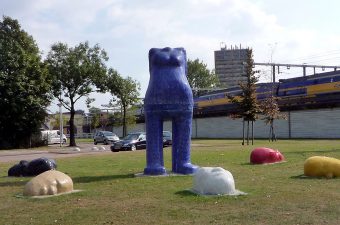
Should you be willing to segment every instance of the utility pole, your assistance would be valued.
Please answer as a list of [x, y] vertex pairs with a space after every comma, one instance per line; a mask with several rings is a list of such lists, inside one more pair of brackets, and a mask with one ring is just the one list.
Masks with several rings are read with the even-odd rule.
[[338, 69], [340, 69], [340, 66], [336, 66], [318, 65], [300, 64], [291, 64], [273, 63], [254, 63], [254, 65], [263, 66], [270, 66], [272, 67], [272, 71], [273, 83], [275, 83], [275, 78], [276, 74], [275, 67], [277, 67], [279, 72], [280, 65], [282, 67], [287, 67], [285, 68], [289, 69], [292, 67], [298, 67], [303, 68], [303, 76], [306, 76], [306, 68], [313, 68], [314, 70], [314, 75], [315, 73], [315, 68], [321, 68], [322, 70], [329, 69], [334, 69], [335, 72]]
[[60, 147], [62, 147], [63, 143], [63, 126], [62, 109], [62, 88], [61, 75], [59, 65], [59, 63], [57, 63], [57, 68], [59, 71], [58, 75], [59, 73], [60, 85], [60, 94], [59, 98], [60, 97], [59, 101], [60, 101], [58, 105], [59, 106], [60, 116], [60, 133], [59, 131], [60, 135]]
[[60, 147], [62, 147], [63, 143], [63, 125], [62, 110], [62, 104], [60, 103], [58, 104], [59, 108], [60, 116], [59, 121], [60, 119], [59, 123], [60, 127]]

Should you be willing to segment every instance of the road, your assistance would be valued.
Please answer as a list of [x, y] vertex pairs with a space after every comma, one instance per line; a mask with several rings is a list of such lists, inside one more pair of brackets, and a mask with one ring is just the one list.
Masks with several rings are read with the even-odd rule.
[[21, 160], [27, 160], [29, 161], [37, 158], [44, 157], [53, 159], [60, 158], [72, 157], [76, 157], [84, 155], [93, 155], [114, 154], [110, 150], [110, 145], [97, 145], [96, 147], [104, 146], [106, 150], [96, 151], [92, 150], [93, 144], [91, 143], [81, 143], [77, 144], [80, 151], [75, 151], [73, 147], [61, 147], [58, 145], [50, 145], [46, 147], [37, 150], [27, 149], [5, 150], [0, 150], [0, 162], [18, 162]]

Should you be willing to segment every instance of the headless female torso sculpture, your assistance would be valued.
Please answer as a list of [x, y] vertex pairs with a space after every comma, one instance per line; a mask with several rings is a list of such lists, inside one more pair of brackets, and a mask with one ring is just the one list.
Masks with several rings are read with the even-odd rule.
[[166, 118], [172, 120], [173, 141], [172, 146], [172, 170], [174, 173], [187, 174], [193, 173], [197, 168], [197, 166], [192, 165], [190, 161], [190, 151], [191, 133], [193, 106], [193, 99], [192, 92], [186, 77], [186, 51], [182, 48], [170, 48], [158, 49], [154, 48], [149, 51], [149, 61], [150, 79], [144, 102], [146, 121], [147, 149], [147, 165], [144, 170], [144, 174], [149, 175], [159, 175], [166, 174], [163, 157], [163, 122]]

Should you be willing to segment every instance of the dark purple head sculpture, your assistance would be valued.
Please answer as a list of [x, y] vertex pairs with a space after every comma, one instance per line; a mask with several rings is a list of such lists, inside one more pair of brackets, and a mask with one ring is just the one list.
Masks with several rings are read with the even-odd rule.
[[197, 168], [197, 166], [192, 165], [190, 161], [190, 152], [191, 130], [192, 123], [193, 101], [192, 91], [188, 83], [186, 76], [186, 51], [182, 48], [165, 48], [161, 49], [153, 48], [149, 51], [149, 61], [150, 79], [144, 102], [146, 121], [147, 149], [147, 165], [144, 170], [144, 174], [149, 175], [159, 175], [166, 174], [163, 158], [163, 140], [162, 136], [163, 126], [163, 120], [172, 120], [173, 141], [172, 148], [172, 170], [174, 173], [187, 174], [193, 173]]

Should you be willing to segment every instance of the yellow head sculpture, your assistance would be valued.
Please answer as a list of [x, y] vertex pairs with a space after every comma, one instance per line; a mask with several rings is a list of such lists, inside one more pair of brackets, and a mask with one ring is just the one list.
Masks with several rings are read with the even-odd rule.
[[305, 161], [304, 168], [304, 173], [306, 176], [319, 177], [328, 177], [326, 178], [340, 177], [340, 160], [335, 158], [328, 157], [322, 156], [314, 156], [309, 158]]

